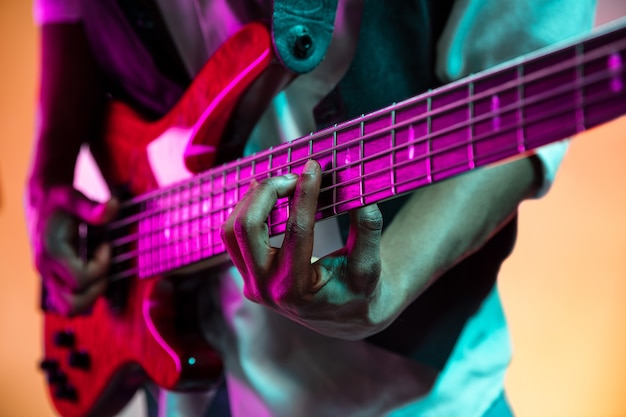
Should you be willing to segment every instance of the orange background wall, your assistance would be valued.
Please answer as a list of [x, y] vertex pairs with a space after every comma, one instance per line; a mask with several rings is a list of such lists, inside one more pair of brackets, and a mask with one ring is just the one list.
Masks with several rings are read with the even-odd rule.
[[[626, 417], [626, 176], [626, 117], [578, 137], [572, 145], [552, 191], [544, 200], [523, 203], [518, 247], [514, 255], [506, 264], [500, 280], [505, 305], [510, 321], [515, 353], [507, 384], [509, 395], [519, 417]], [[54, 415], [47, 401], [42, 377], [35, 368], [40, 356], [40, 317], [37, 311], [38, 278], [32, 270], [22, 211], [22, 191], [31, 144], [36, 73], [36, 30], [31, 22], [30, 2], [23, 0], [0, 0], [0, 417], [42, 417]], [[601, 0], [600, 21], [626, 14], [626, 3], [622, 0]]]

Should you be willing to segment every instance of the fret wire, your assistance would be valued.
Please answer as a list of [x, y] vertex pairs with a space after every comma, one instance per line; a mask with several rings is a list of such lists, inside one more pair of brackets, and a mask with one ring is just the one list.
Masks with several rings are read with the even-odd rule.
[[196, 226], [199, 219], [197, 208], [198, 204], [198, 198], [196, 194], [198, 181], [195, 178], [189, 182], [188, 197], [188, 214], [187, 225], [186, 248], [188, 260], [187, 263], [194, 261], [194, 249], [197, 245], [197, 241], [196, 237], [199, 232], [199, 228]]
[[[365, 122], [361, 121], [359, 134], [360, 140], [359, 145], [360, 143], [359, 150], [359, 161], [360, 159], [359, 170], [360, 184], [359, 184], [361, 199], [361, 204], [365, 206], [365, 201], [363, 195], [365, 191], [364, 186], [364, 182], [363, 178], [365, 174], [364, 163], [365, 156], [364, 143], [363, 138], [365, 134], [364, 129], [364, 123]], [[336, 190], [336, 186], [334, 189]], [[364, 117], [364, 115], [361, 116]]]
[[167, 253], [167, 264], [170, 269], [174, 266], [174, 260], [173, 255], [175, 248], [175, 239], [174, 241], [175, 226], [172, 222], [174, 209], [177, 205], [175, 198], [176, 193], [177, 189], [171, 189], [169, 196], [170, 200], [168, 205], [167, 214], [169, 218], [169, 224], [167, 229], [166, 229], [169, 233]]
[[[518, 83], [517, 90], [518, 98], [518, 102], [522, 104], [518, 107], [517, 118], [518, 116], [519, 126], [520, 126], [517, 131], [518, 149], [520, 152], [524, 152], [526, 148], [525, 145], [525, 132], [523, 124], [524, 117], [525, 91], [523, 81]], [[524, 69], [523, 65], [518, 65], [516, 69], [517, 69], [517, 78], [523, 80], [524, 78]]]
[[[202, 181], [197, 181], [195, 189], [196, 197], [194, 209], [194, 230], [196, 235], [194, 239], [195, 241], [194, 246], [199, 250], [204, 246], [202, 229], [202, 225], [203, 219], [201, 214], [202, 212]], [[201, 251], [198, 255], [198, 259], [201, 259], [202, 256]]]
[[[432, 119], [429, 115], [427, 118], [427, 143], [426, 141], [427, 154], [430, 155], [432, 154]], [[426, 159], [427, 175], [428, 182], [432, 183], [433, 180], [432, 175], [432, 155]], [[432, 99], [430, 95], [427, 100], [427, 114], [430, 115], [432, 110]]]
[[191, 190], [190, 185], [192, 181], [186, 183], [185, 187], [186, 193], [182, 195], [187, 201], [183, 203], [185, 206], [183, 213], [185, 218], [185, 224], [183, 227], [185, 238], [182, 249], [184, 250], [183, 256], [183, 260], [185, 263], [189, 263], [189, 252], [190, 244], [189, 240], [191, 227], [189, 220], [191, 213], [191, 209], [190, 204], [192, 203], [191, 196]]
[[287, 158], [286, 162], [287, 168], [287, 173], [291, 173], [292, 171], [292, 152], [293, 148], [292, 147], [288, 147], [287, 150]]
[[[154, 216], [144, 221], [149, 221], [149, 226], [152, 230], [151, 231], [152, 234], [151, 239], [153, 247], [152, 248], [152, 259], [155, 263], [151, 266], [151, 270], [154, 272], [155, 267], [161, 263], [160, 244], [160, 234], [156, 232], [156, 228], [154, 227], [154, 223], [159, 216]], [[157, 204], [154, 200], [152, 205]]]
[[[551, 118], [558, 114], [564, 113], [573, 109], [576, 107], [570, 106], [564, 110], [550, 113], [532, 121], [534, 122], [543, 121]], [[465, 166], [465, 162], [460, 162], [455, 165], [450, 166], [438, 171], [434, 171], [434, 174], [438, 174], [459, 167]], [[483, 137], [476, 138], [476, 141], [480, 141], [487, 140], [493, 137], [493, 135], [483, 135]], [[419, 179], [420, 177], [412, 178], [401, 182], [400, 184], [408, 184]], [[503, 131], [513, 130], [517, 128], [519, 124], [514, 124], [514, 125], [505, 127]], [[504, 150], [499, 150], [486, 155], [487, 157], [491, 155], [500, 155], [504, 153]], [[336, 205], [343, 204], [350, 201], [354, 201], [356, 198], [352, 198], [336, 203]], [[353, 179], [337, 185], [336, 186], [346, 185], [354, 181], [356, 181]], [[381, 170], [366, 174], [371, 177], [378, 174]], [[505, 148], [505, 150], [513, 149], [517, 149], [516, 144]], [[411, 163], [411, 161], [404, 161], [401, 165], [407, 165]], [[373, 191], [370, 193], [365, 193], [365, 196], [368, 196], [379, 191]], [[322, 207], [318, 210], [320, 211], [324, 210], [330, 207]], [[214, 232], [220, 228], [213, 228], [212, 231]], [[464, 143], [459, 146], [467, 145]], [[113, 260], [117, 262], [117, 259]]]
[[[268, 174], [267, 176], [269, 179], [270, 175], [271, 170], [272, 172], [273, 159], [273, 155], [271, 152], [269, 155], [268, 162], [268, 166], [267, 170]], [[271, 216], [269, 216], [267, 220], [268, 226], [270, 228], [272, 227], [272, 223]], [[270, 147], [270, 150], [274, 148]]]
[[[145, 249], [146, 245], [145, 236], [145, 229], [143, 229], [141, 223], [138, 226], [138, 238], [136, 241], [136, 243], [139, 253], [143, 253]], [[140, 269], [144, 270], [147, 266], [142, 263], [142, 258], [140, 257], [137, 262]], [[119, 254], [119, 251], [114, 251], [114, 256]], [[134, 258], [129, 256], [128, 259], [123, 259], [124, 262], [129, 259]], [[118, 255], [122, 257], [125, 255], [123, 252]], [[150, 247], [148, 245], [148, 250]]]
[[[396, 146], [396, 130], [395, 126], [396, 122], [396, 110], [395, 108], [396, 104], [395, 101], [392, 105], [393, 109], [391, 113], [391, 146], [392, 152], [390, 152], [390, 166], [393, 167], [395, 166], [396, 158], [395, 150]], [[396, 170], [392, 169], [390, 172], [390, 178], [392, 186], [391, 189], [393, 195], [397, 194], [396, 180], [397, 180], [396, 174]]]
[[181, 184], [178, 194], [177, 199], [177, 205], [174, 209], [176, 212], [176, 217], [178, 220], [178, 224], [174, 226], [176, 235], [178, 238], [174, 245], [175, 246], [174, 257], [175, 266], [179, 266], [180, 262], [184, 259], [184, 255], [181, 253], [184, 249], [185, 224], [184, 223], [185, 207], [182, 201], [184, 194], [185, 184]]
[[586, 128], [586, 118], [584, 109], [585, 105], [584, 100], [584, 68], [582, 63], [584, 58], [584, 46], [581, 42], [580, 44], [576, 45], [576, 75], [577, 93], [576, 95], [578, 104], [577, 119], [577, 132], [583, 132]]
[[171, 262], [172, 254], [172, 231], [171, 226], [172, 214], [172, 210], [174, 206], [174, 199], [173, 195], [175, 190], [170, 190], [167, 196], [167, 203], [165, 211], [163, 212], [163, 216], [168, 220], [167, 227], [163, 230], [166, 232], [165, 239], [165, 256], [162, 258], [166, 261], [164, 263], [168, 268]]
[[[617, 40], [610, 40], [605, 44], [598, 47], [591, 52], [586, 54], [585, 62], [607, 55], [606, 50], [614, 51], [617, 48], [623, 48], [626, 44], [626, 40], [621, 39]], [[525, 78], [530, 81], [560, 71], [565, 68], [571, 67], [570, 60], [566, 60], [558, 64], [552, 65], [534, 73], [532, 77]], [[166, 192], [166, 189], [158, 189], [135, 197], [122, 203], [123, 208], [127, 208]], [[504, 71], [515, 67], [512, 64], [511, 67], [504, 67], [498, 71], [488, 71], [484, 74], [480, 76], [479, 80], [483, 81], [493, 77]], [[464, 81], [461, 80], [431, 91], [429, 94], [438, 94], [456, 86]], [[401, 107], [413, 106], [415, 102], [425, 99], [423, 94], [398, 104]], [[492, 91], [502, 91], [515, 86], [508, 85], [511, 83], [506, 83], [498, 90], [494, 89], [486, 91], [480, 94], [484, 97], [494, 93]], [[240, 163], [242, 162], [238, 160], [220, 167], [216, 167], [212, 170], [220, 170], [229, 165]], [[367, 117], [372, 118], [377, 116], [383, 111], [387, 111], [386, 109], [382, 109], [377, 112], [370, 113]], [[263, 156], [262, 152], [257, 155], [251, 155], [249, 159], [259, 158]], [[349, 126], [355, 121], [347, 121], [342, 125]], [[322, 134], [327, 134], [326, 130], [315, 134], [316, 137]], [[439, 110], [446, 111], [452, 110], [445, 107]], [[527, 58], [530, 63], [532, 59]], [[199, 174], [201, 176], [208, 174]]]
[[[474, 101], [469, 99], [468, 110], [469, 114], [468, 133], [469, 136], [468, 153], [469, 166], [471, 170], [475, 167], [474, 150], [473, 138], [474, 130]], [[474, 91], [474, 84], [470, 80], [468, 87], [468, 93], [470, 98], [473, 97]]]
[[178, 224], [175, 225], [176, 235], [178, 238], [176, 243], [175, 241], [175, 250], [174, 255], [175, 261], [175, 265], [178, 265], [184, 259], [184, 255], [181, 253], [184, 249], [185, 236], [184, 229], [185, 231], [184, 216], [185, 212], [184, 209], [184, 205], [182, 202], [184, 195], [185, 184], [181, 184], [177, 198], [178, 206], [175, 210], [177, 213]]
[[183, 252], [182, 257], [183, 263], [189, 263], [189, 254], [188, 254], [190, 246], [189, 237], [190, 235], [191, 225], [189, 221], [191, 213], [191, 192], [190, 185], [192, 181], [186, 182], [184, 186], [184, 192], [181, 197], [183, 206], [183, 218], [185, 219], [185, 223], [181, 229], [184, 236], [184, 239], [181, 248]]
[[235, 191], [235, 201], [240, 201], [242, 196], [241, 195], [241, 167], [239, 164], [236, 169], [236, 175], [235, 173], [236, 178], [235, 181], [236, 186]]
[[164, 265], [169, 268], [171, 264], [172, 254], [172, 230], [171, 228], [172, 210], [174, 206], [174, 200], [172, 196], [174, 190], [172, 190], [168, 196], [168, 203], [164, 213], [165, 218], [169, 219], [168, 221], [170, 222], [165, 229], [166, 234], [167, 233], [165, 241], [166, 242], [165, 249]]
[[[292, 162], [293, 164], [292, 157], [292, 147], [289, 147], [288, 150], [287, 157], [288, 173], [291, 173], [292, 171]], [[288, 204], [286, 207], [286, 216], [289, 217], [290, 215], [290, 207]]]
[[[227, 201], [226, 192], [222, 192], [221, 194], [220, 192], [220, 200], [221, 205], [219, 213], [219, 216], [221, 224], [223, 224], [225, 220], [225, 210], [227, 203]], [[227, 170], [223, 170], [222, 172], [221, 179], [221, 183], [220, 188], [225, 190], [227, 182], [226, 175]]]
[[[159, 264], [161, 260], [159, 251], [160, 245], [160, 238], [159, 234], [155, 231], [155, 222], [158, 222], [158, 216], [153, 216], [143, 220], [148, 224], [147, 228], [150, 229], [151, 235], [150, 239], [151, 249], [151, 261], [154, 263], [150, 266], [150, 270], [154, 272], [155, 265]], [[158, 202], [152, 201], [149, 207], [154, 207]], [[144, 204], [144, 210], [147, 210], [148, 204]], [[116, 244], [112, 241], [111, 244], [113, 246]], [[129, 245], [126, 242], [122, 245]], [[128, 239], [123, 239], [126, 241]]]
[[188, 263], [195, 261], [195, 249], [197, 245], [197, 221], [199, 220], [195, 211], [195, 207], [197, 207], [197, 198], [195, 194], [197, 183], [197, 179], [193, 178], [189, 183], [189, 191], [188, 214], [189, 216], [187, 228], [187, 249]]
[[[206, 196], [203, 200], [202, 210], [204, 217], [208, 219], [207, 222], [207, 226], [210, 228], [207, 231], [207, 247], [210, 252], [212, 252], [213, 243], [212, 236], [210, 229], [211, 223], [212, 225], [211, 219], [213, 211], [214, 202], [213, 201], [213, 194], [209, 192], [207, 197], [204, 190], [202, 194]], [[206, 179], [205, 184], [209, 191], [213, 188], [215, 177], [214, 175], [211, 175]], [[206, 204], [206, 213], [204, 209]]]
[[173, 214], [177, 203], [174, 196], [177, 190], [173, 189], [170, 194], [170, 203], [167, 211], [169, 219], [169, 225], [167, 229], [169, 233], [168, 246], [167, 254], [168, 266], [170, 268], [175, 267], [174, 263], [174, 259], [175, 259], [173, 255], [175, 250], [175, 243], [177, 239], [175, 239], [175, 232], [176, 234], [175, 224], [173, 224], [174, 218]]
[[[159, 249], [161, 261], [160, 265], [165, 264], [167, 257], [167, 253], [165, 248], [167, 244], [163, 233], [159, 233]], [[165, 225], [165, 221], [166, 211], [162, 207], [167, 207], [168, 202], [167, 199], [167, 194], [164, 194], [159, 200], [161, 201], [161, 209], [158, 216], [159, 218], [159, 225]]]
[[[338, 168], [337, 159], [337, 128], [333, 132], [333, 136], [332, 159], [332, 166], [331, 170], [332, 178], [332, 182], [333, 184], [337, 183], [337, 166]], [[337, 202], [337, 189], [335, 186], [332, 191], [332, 197], [333, 202]], [[333, 212], [336, 216], [337, 212], [337, 207], [336, 203], [333, 207]], [[337, 127], [336, 123], [334, 127]]]
[[[515, 107], [509, 105], [506, 111], [516, 110], [515, 109]], [[441, 150], [439, 151], [441, 152], [445, 152], [449, 150], [449, 148], [445, 148]], [[556, 90], [557, 92], [557, 94], [561, 92], [564, 88], [563, 88]], [[374, 157], [378, 157], [378, 155], [375, 155], [369, 158], [367, 159], [371, 159]], [[311, 141], [309, 142], [311, 149], [312, 147], [312, 142]], [[597, 77], [593, 77], [595, 78], [591, 81], [593, 82]], [[603, 74], [598, 74], [601, 75]], [[442, 132], [437, 132], [440, 133]], [[548, 97], [550, 97], [549, 95]], [[502, 111], [501, 113], [503, 113]], [[622, 71], [623, 73], [623, 70]], [[500, 132], [501, 134], [501, 131]], [[336, 181], [336, 178], [335, 179]], [[222, 196], [223, 198], [223, 195]], [[213, 212], [214, 214], [214, 211]]]

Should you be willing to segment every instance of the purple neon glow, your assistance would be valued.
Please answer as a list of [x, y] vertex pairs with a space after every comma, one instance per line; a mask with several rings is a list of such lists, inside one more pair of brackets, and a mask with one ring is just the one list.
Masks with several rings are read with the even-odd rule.
[[[169, 271], [181, 266], [226, 253], [218, 230], [252, 181], [287, 172], [299, 173], [308, 159], [316, 159], [322, 166], [330, 184], [322, 189], [316, 219], [320, 220], [368, 204], [375, 203], [467, 171], [515, 156], [626, 114], [626, 92], [622, 85], [611, 85], [611, 79], [622, 80], [624, 75], [623, 54], [626, 49], [626, 26], [616, 31], [585, 41], [585, 49], [574, 45], [459, 81], [408, 100], [297, 140], [216, 168], [177, 185], [165, 188], [139, 200], [142, 212], [138, 218], [139, 270], [129, 272], [144, 277]], [[283, 232], [288, 214], [288, 203], [284, 198], [271, 213], [267, 223], [272, 236]], [[184, 220], [172, 221], [177, 211], [194, 204], [202, 205], [202, 210]], [[168, 239], [164, 231], [169, 228], [172, 234]], [[197, 222], [198, 226], [189, 227], [189, 222]]]

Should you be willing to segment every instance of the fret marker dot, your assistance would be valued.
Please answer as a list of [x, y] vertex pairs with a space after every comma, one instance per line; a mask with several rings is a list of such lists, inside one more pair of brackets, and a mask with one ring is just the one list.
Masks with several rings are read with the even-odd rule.
[[351, 162], [350, 148], [346, 148], [346, 155], [344, 161], [345, 165], [349, 165]]
[[491, 111], [496, 114], [492, 119], [493, 129], [497, 131], [500, 130], [501, 122], [500, 116], [498, 112], [500, 108], [500, 100], [498, 95], [495, 95], [491, 97]]
[[413, 143], [415, 140], [415, 134], [413, 125], [409, 125], [409, 131], [408, 129], [409, 136], [409, 140], [411, 144], [408, 149], [408, 156], [409, 160], [413, 160], [415, 156], [415, 147]]
[[615, 93], [621, 92], [624, 88], [623, 81], [620, 76], [623, 68], [623, 62], [622, 58], [620, 54], [615, 52], [609, 55], [607, 64], [609, 69], [612, 74], [610, 85], [612, 91]]
[[612, 72], [616, 72], [622, 69], [623, 67], [623, 62], [621, 57], [619, 53], [613, 52], [615, 53], [610, 54], [608, 58], [608, 66], [611, 71]]

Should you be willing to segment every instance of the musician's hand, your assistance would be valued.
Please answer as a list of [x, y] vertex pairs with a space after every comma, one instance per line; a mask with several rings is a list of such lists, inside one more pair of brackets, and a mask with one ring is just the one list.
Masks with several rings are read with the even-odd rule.
[[[243, 276], [245, 297], [267, 306], [297, 322], [325, 335], [347, 339], [361, 339], [381, 330], [392, 320], [390, 303], [383, 301], [389, 292], [381, 279], [380, 241], [382, 226], [382, 216], [376, 205], [352, 211], [350, 236], [345, 247], [312, 263], [314, 217], [321, 183], [321, 170], [316, 162], [310, 161], [299, 178], [294, 175], [273, 178], [251, 185], [250, 189], [234, 210], [222, 229], [222, 237], [232, 260]], [[270, 247], [266, 220], [277, 199], [292, 195], [290, 213], [282, 248]]]
[[27, 214], [36, 265], [47, 291], [47, 306], [64, 315], [74, 315], [90, 307], [98, 296], [102, 294], [106, 287], [104, 276], [110, 262], [111, 250], [109, 244], [102, 244], [95, 250], [92, 258], [86, 261], [80, 258], [77, 251], [78, 223], [82, 221], [92, 225], [101, 225], [111, 220], [118, 210], [119, 202], [114, 199], [102, 204], [93, 202], [72, 187], [59, 185], [36, 191], [31, 187], [31, 196]]

